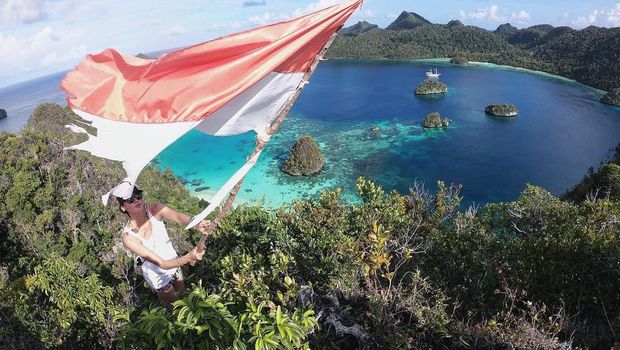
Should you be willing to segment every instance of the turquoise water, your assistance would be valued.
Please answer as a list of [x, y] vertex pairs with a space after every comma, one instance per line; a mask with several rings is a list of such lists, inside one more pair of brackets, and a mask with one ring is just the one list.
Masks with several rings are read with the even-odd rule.
[[[434, 63], [442, 73], [441, 80], [449, 86], [449, 94], [441, 97], [415, 97], [412, 92], [430, 66], [430, 62], [356, 62], [329, 61], [322, 63], [277, 134], [266, 148], [256, 166], [249, 175], [238, 197], [245, 201], [259, 201], [276, 206], [300, 197], [315, 196], [321, 189], [342, 187], [345, 198], [355, 199], [355, 183], [359, 175], [374, 179], [387, 189], [406, 193], [417, 180], [433, 190], [437, 180], [461, 184], [466, 202], [483, 203], [516, 199], [527, 183], [542, 186], [558, 195], [580, 180], [590, 166], [597, 166], [620, 141], [620, 109], [598, 103], [601, 92], [563, 79], [496, 67], [481, 66], [459, 67]], [[254, 146], [253, 134], [229, 138], [210, 137], [196, 132], [188, 135], [158, 156], [158, 167], [170, 168], [187, 182], [190, 189], [207, 200], [241, 165]], [[326, 166], [320, 174], [306, 178], [295, 178], [281, 172], [279, 168], [294, 141], [302, 134], [310, 134], [318, 142], [326, 158]], [[493, 103], [515, 103], [521, 112], [517, 118], [508, 120], [485, 116], [484, 107]], [[446, 130], [424, 130], [420, 125], [426, 113], [437, 111], [454, 121]], [[375, 125], [379, 127], [378, 133], [369, 130]]]
[[[417, 180], [433, 190], [438, 179], [461, 184], [466, 203], [483, 203], [516, 199], [527, 183], [542, 186], [556, 194], [560, 194], [579, 181], [591, 165], [595, 167], [610, 156], [610, 152], [620, 141], [620, 109], [599, 103], [601, 92], [563, 79], [488, 65], [459, 67], [436, 62], [396, 62], [382, 61], [362, 62], [326, 61], [321, 64], [277, 134], [267, 146], [258, 163], [248, 176], [238, 198], [247, 202], [261, 201], [268, 205], [277, 206], [300, 197], [315, 196], [321, 189], [341, 187], [347, 200], [355, 200], [355, 183], [359, 175], [374, 179], [388, 190], [395, 189], [405, 194]], [[254, 135], [248, 134], [231, 137], [212, 137], [192, 131], [160, 154], [154, 163], [162, 169], [170, 168], [194, 194], [207, 199], [241, 166], [254, 147]], [[17, 131], [25, 124], [30, 113], [39, 102], [64, 102], [64, 96], [57, 87], [63, 73], [0, 89], [0, 108], [6, 108], [10, 117], [0, 121], [0, 130]], [[318, 142], [326, 158], [326, 166], [320, 174], [306, 178], [295, 178], [281, 172], [279, 168], [293, 143], [302, 134], [310, 134]], [[441, 78], [450, 88], [448, 95], [437, 97], [417, 97], [411, 92], [425, 78], [424, 71], [436, 66], [442, 74]], [[485, 106], [493, 103], [515, 103], [521, 112], [515, 119], [492, 118], [484, 114]], [[451, 126], [444, 130], [424, 130], [420, 125], [426, 114], [436, 111], [453, 119]], [[379, 126], [379, 132], [369, 131], [372, 126]]]

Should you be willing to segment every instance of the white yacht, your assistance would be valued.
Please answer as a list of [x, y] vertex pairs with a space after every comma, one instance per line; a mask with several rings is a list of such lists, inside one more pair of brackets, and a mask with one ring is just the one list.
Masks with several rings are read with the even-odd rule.
[[433, 69], [429, 69], [426, 73], [426, 76], [429, 78], [439, 78], [440, 74], [441, 75], [435, 67], [434, 71]]

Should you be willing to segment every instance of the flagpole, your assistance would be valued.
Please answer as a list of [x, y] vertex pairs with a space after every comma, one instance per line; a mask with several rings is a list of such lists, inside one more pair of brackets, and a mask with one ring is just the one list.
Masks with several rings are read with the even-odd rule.
[[[340, 26], [332, 35], [317, 55], [305, 74], [302, 79], [302, 82], [295, 93], [289, 99], [286, 104], [266, 132], [269, 138], [276, 133], [281, 124], [296, 101], [320, 62], [335, 39], [339, 30], [344, 26]], [[205, 247], [206, 239], [218, 225], [221, 220], [228, 214], [246, 176], [243, 176], [230, 192], [228, 197], [215, 219], [211, 221], [206, 232], [201, 238], [197, 245], [198, 251], [203, 251]], [[256, 141], [256, 147], [248, 158], [250, 159], [264, 148], [269, 140], [264, 140], [257, 136]]]

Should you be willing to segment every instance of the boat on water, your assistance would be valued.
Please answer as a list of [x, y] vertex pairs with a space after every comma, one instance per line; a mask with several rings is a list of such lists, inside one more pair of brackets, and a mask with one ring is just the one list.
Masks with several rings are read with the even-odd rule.
[[440, 78], [438, 77], [442, 74], [438, 72], [437, 68], [433, 69], [429, 69], [426, 73], [426, 76], [429, 78]]

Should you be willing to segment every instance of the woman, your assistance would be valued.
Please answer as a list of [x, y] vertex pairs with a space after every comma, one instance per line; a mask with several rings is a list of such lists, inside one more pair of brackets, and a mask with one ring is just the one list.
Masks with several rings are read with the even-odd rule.
[[[122, 240], [126, 248], [142, 261], [140, 268], [142, 273], [148, 285], [158, 296], [168, 310], [172, 309], [171, 303], [178, 300], [177, 293], [184, 291], [185, 287], [183, 277], [180, 266], [194, 261], [201, 260], [205, 250], [199, 251], [196, 247], [184, 256], [179, 257], [170, 240], [163, 220], [170, 220], [185, 225], [189, 224], [191, 217], [175, 211], [160, 203], [148, 205], [142, 201], [142, 191], [128, 182], [124, 182], [111, 191], [118, 201], [120, 210], [128, 215], [129, 220], [122, 232]], [[203, 221], [197, 227], [201, 232], [206, 233], [207, 221]]]

